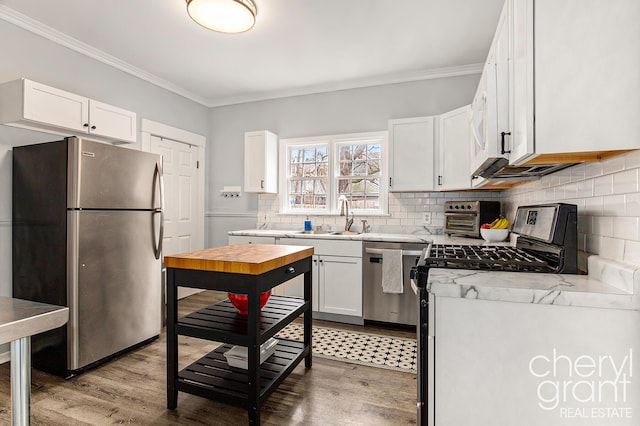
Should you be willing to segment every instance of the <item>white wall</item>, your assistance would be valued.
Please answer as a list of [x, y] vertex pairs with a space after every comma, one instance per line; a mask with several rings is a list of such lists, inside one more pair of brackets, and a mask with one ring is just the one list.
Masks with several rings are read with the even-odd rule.
[[136, 112], [139, 119], [143, 117], [149, 119], [204, 135], [209, 134], [208, 108], [98, 61], [66, 48], [0, 19], [0, 78], [0, 82], [12, 80], [23, 77]]
[[479, 75], [472, 75], [372, 87], [293, 97], [214, 108], [210, 114], [212, 127], [207, 159], [208, 175], [207, 225], [208, 233], [206, 243], [210, 247], [226, 244], [228, 230], [255, 227], [257, 222], [258, 195], [243, 193], [241, 198], [225, 199], [218, 195], [223, 186], [243, 185], [243, 141], [245, 132], [257, 130], [271, 130], [281, 138], [386, 130], [389, 119], [436, 115], [470, 103], [478, 83]]
[[[209, 109], [201, 105], [59, 45], [0, 19], [0, 82], [9, 81], [23, 77], [137, 112], [139, 121], [142, 117], [204, 135], [209, 134]], [[32, 137], [34, 142], [47, 140], [47, 136], [24, 131], [17, 134], [15, 130], [0, 126], [0, 295], [11, 295], [11, 152], [9, 147], [16, 139], [25, 144]], [[48, 140], [58, 140], [60, 136], [53, 136]]]

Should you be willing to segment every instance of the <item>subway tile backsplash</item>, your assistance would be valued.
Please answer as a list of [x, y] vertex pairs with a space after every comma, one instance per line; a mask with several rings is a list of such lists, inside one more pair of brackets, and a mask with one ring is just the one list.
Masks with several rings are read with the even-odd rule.
[[[389, 194], [389, 214], [385, 216], [362, 216], [357, 214], [353, 229], [360, 229], [362, 219], [366, 219], [374, 232], [406, 233], [421, 234], [442, 234], [444, 229], [444, 205], [446, 201], [459, 200], [496, 200], [500, 198], [500, 192], [481, 192], [465, 191], [463, 192], [444, 192], [422, 193], [405, 192]], [[297, 229], [302, 227], [303, 220], [301, 215], [282, 215], [278, 213], [279, 201], [277, 194], [259, 195], [258, 214], [258, 226], [279, 229]], [[344, 225], [345, 218], [338, 216], [310, 216], [314, 227], [337, 229]], [[422, 225], [422, 212], [431, 212], [431, 224], [426, 226]]]
[[[357, 216], [353, 229], [360, 229], [360, 220], [366, 219], [375, 232], [389, 232], [442, 234], [444, 226], [444, 203], [451, 200], [498, 200], [503, 203], [502, 210], [510, 219], [514, 218], [517, 206], [550, 202], [563, 202], [576, 204], [578, 208], [578, 244], [581, 251], [618, 261], [640, 265], [640, 151], [635, 151], [596, 163], [579, 164], [542, 178], [501, 192], [467, 191], [459, 192], [389, 193], [389, 216]], [[258, 226], [285, 229], [302, 229], [303, 215], [280, 215], [278, 195], [259, 195], [258, 216]], [[326, 228], [337, 229], [344, 225], [344, 216], [311, 216], [313, 226]], [[422, 225], [422, 212], [432, 212], [431, 224], [427, 226]]]
[[640, 151], [634, 151], [623, 155], [595, 163], [580, 164], [551, 175], [543, 177], [538, 181], [527, 183], [502, 192], [500, 198], [503, 203], [503, 210], [513, 217], [517, 206], [529, 203], [556, 202], [572, 203], [578, 205], [578, 219], [579, 249], [588, 253], [597, 254], [608, 259], [640, 265], [640, 178]]

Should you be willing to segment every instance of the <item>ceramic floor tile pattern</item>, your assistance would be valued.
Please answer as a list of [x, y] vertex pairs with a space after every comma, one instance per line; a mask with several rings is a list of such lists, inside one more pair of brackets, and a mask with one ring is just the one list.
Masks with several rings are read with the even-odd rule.
[[[316, 356], [369, 366], [389, 369], [416, 374], [416, 341], [412, 339], [397, 338], [372, 334], [353, 332], [323, 327], [314, 326], [312, 339], [313, 355]], [[303, 336], [303, 326], [299, 324], [291, 324], [278, 334], [277, 337], [302, 340]]]

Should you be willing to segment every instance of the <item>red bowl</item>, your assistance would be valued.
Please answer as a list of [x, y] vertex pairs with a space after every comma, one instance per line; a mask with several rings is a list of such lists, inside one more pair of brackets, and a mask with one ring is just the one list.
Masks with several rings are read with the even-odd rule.
[[[240, 294], [228, 293], [228, 297], [233, 306], [235, 307], [239, 314], [244, 315], [248, 315], [248, 295], [244, 294]], [[262, 309], [267, 302], [271, 294], [271, 290], [265, 292], [260, 295], [260, 309]]]

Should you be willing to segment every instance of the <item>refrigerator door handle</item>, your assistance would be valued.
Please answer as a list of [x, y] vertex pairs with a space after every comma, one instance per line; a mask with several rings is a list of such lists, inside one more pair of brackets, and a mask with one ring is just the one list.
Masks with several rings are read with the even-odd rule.
[[[162, 251], [162, 247], [164, 230], [164, 184], [162, 168], [161, 163], [157, 161], [154, 173], [154, 181], [158, 180], [160, 203], [160, 208], [154, 208], [153, 215], [160, 213], [160, 226], [158, 239], [157, 244], [154, 240], [154, 254], [156, 259], [159, 259]], [[153, 225], [153, 232], [155, 236], [155, 221], [156, 220], [152, 221]], [[153, 201], [155, 207], [155, 198]], [[154, 191], [154, 199], [155, 197], [155, 189]]]

